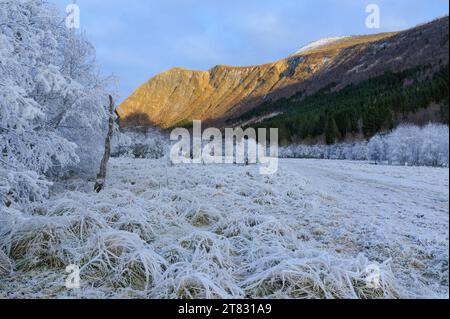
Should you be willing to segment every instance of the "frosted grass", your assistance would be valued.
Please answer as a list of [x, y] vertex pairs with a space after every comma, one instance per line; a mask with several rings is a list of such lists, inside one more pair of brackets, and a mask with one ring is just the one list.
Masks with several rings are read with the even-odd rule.
[[[365, 163], [300, 160], [282, 160], [278, 176], [259, 176], [257, 166], [218, 165], [166, 167], [162, 161], [150, 160], [114, 159], [110, 167], [109, 185], [104, 192], [97, 194], [90, 193], [91, 185], [84, 185], [80, 180], [74, 191], [57, 192], [50, 200], [25, 213], [7, 210], [0, 213], [0, 297], [55, 298], [400, 298], [434, 297], [443, 298], [448, 297], [448, 188], [448, 169], [373, 166]], [[81, 290], [69, 291], [65, 288], [65, 267], [71, 263], [81, 267]], [[380, 270], [380, 287], [368, 288], [366, 268], [375, 264]]]

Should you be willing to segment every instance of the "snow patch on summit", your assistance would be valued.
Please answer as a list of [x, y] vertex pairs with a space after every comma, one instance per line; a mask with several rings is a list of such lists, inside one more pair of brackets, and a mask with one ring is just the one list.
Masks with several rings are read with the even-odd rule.
[[298, 54], [302, 53], [322, 47], [333, 43], [349, 37], [345, 36], [343, 37], [336, 37], [324, 38], [317, 41], [311, 43], [303, 47], [294, 54]]

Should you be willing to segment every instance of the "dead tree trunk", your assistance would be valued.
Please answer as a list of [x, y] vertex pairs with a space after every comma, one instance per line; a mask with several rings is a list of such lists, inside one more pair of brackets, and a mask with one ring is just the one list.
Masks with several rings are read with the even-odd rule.
[[103, 157], [101, 163], [99, 173], [98, 173], [94, 189], [97, 193], [101, 192], [104, 187], [106, 178], [108, 162], [110, 158], [111, 148], [111, 141], [113, 133], [114, 125], [114, 104], [112, 96], [110, 94], [109, 99], [109, 116], [108, 133], [105, 142], [105, 148]]

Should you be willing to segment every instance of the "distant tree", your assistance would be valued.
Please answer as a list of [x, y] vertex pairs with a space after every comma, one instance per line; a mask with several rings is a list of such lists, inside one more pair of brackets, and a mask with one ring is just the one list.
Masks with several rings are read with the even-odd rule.
[[373, 161], [376, 163], [383, 161], [386, 157], [385, 150], [386, 150], [385, 143], [384, 139], [380, 136], [378, 135], [373, 138], [372, 138], [368, 144], [368, 152], [367, 156], [369, 160]]

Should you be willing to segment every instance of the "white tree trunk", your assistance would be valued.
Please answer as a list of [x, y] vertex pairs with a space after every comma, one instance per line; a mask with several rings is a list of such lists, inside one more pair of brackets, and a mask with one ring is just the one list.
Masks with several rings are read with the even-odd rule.
[[113, 133], [114, 125], [114, 104], [112, 96], [110, 94], [109, 99], [109, 120], [108, 133], [105, 142], [105, 149], [99, 172], [97, 176], [96, 183], [94, 189], [97, 193], [101, 192], [104, 187], [106, 178], [108, 161], [109, 161], [111, 150], [111, 141]]

